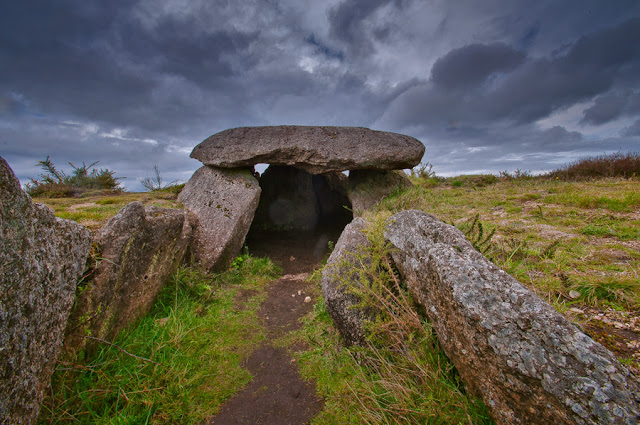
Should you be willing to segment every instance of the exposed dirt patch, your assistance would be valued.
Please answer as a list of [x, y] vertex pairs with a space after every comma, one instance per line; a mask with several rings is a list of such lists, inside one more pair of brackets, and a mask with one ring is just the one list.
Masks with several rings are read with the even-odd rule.
[[237, 293], [234, 299], [235, 304], [239, 310], [245, 310], [247, 306], [246, 305], [249, 301], [251, 297], [252, 297], [258, 293], [258, 291], [249, 289], [243, 289]]
[[626, 365], [635, 375], [640, 377], [640, 337], [640, 313], [634, 312], [624, 312], [611, 309], [600, 309], [583, 306], [579, 308], [573, 307], [565, 313], [573, 321], [579, 323], [588, 335], [611, 351], [620, 359], [627, 359]]
[[[219, 413], [210, 420], [210, 425], [253, 424], [301, 425], [307, 423], [323, 409], [324, 401], [317, 396], [313, 383], [303, 381], [299, 375], [297, 364], [291, 355], [292, 351], [304, 348], [299, 346], [284, 348], [272, 346], [272, 341], [301, 326], [299, 319], [310, 310], [315, 301], [307, 279], [311, 270], [320, 264], [328, 249], [327, 242], [338, 238], [340, 230], [302, 234], [282, 233], [251, 235], [247, 242], [250, 252], [257, 257], [266, 256], [282, 267], [285, 274], [282, 278], [269, 284], [267, 297], [258, 313], [267, 332], [266, 342], [254, 351], [244, 365], [255, 377], [247, 387], [225, 403]], [[236, 297], [240, 305], [252, 296], [248, 293], [241, 293]]]
[[67, 208], [67, 211], [72, 212], [77, 211], [81, 209], [84, 209], [98, 206], [98, 204], [94, 202], [87, 202], [83, 203], [80, 203], [72, 205]]

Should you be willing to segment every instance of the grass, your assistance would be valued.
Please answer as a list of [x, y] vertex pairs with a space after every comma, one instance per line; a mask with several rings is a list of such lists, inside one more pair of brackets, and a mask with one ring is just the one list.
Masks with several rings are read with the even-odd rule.
[[179, 208], [180, 204], [176, 201], [180, 186], [173, 186], [169, 188], [151, 192], [139, 193], [124, 192], [107, 194], [97, 193], [87, 193], [78, 198], [71, 197], [59, 198], [34, 198], [35, 202], [43, 203], [53, 209], [57, 217], [75, 221], [95, 231], [101, 227], [122, 208], [131, 202], [138, 201], [146, 205], [151, 205], [169, 208]]
[[312, 311], [305, 319], [305, 325], [297, 337], [311, 348], [297, 354], [297, 361], [304, 377], [315, 380], [320, 394], [327, 399], [325, 409], [312, 423], [317, 424], [436, 424], [462, 423], [493, 424], [483, 403], [467, 393], [454, 368], [439, 346], [436, 337], [429, 324], [416, 310], [409, 294], [391, 265], [388, 248], [382, 235], [383, 220], [389, 214], [378, 214], [368, 230], [368, 237], [371, 243], [371, 261], [354, 261], [354, 273], [363, 284], [352, 287], [352, 292], [358, 295], [371, 318], [366, 327], [369, 336], [365, 347], [344, 347], [321, 298]]
[[[640, 267], [640, 192], [638, 179], [613, 178], [589, 181], [563, 181], [545, 178], [528, 178], [524, 179], [502, 179], [489, 185], [474, 188], [456, 187], [446, 180], [434, 187], [423, 187], [420, 183], [400, 195], [386, 199], [378, 209], [390, 213], [413, 208], [425, 211], [448, 223], [452, 223], [465, 232], [475, 219], [484, 225], [486, 235], [491, 231], [496, 232], [482, 250], [491, 260], [558, 307], [565, 302], [573, 283], [585, 275], [606, 277], [605, 282], [625, 281], [631, 277], [637, 278], [637, 271]], [[608, 303], [613, 303], [622, 308], [635, 310], [640, 307], [633, 285], [613, 291], [621, 296], [606, 298]], [[597, 306], [602, 298], [585, 295], [581, 301]], [[617, 267], [611, 270], [612, 261]]]
[[[244, 254], [239, 262], [230, 271], [217, 275], [210, 275], [191, 268], [181, 268], [159, 296], [151, 313], [134, 326], [120, 333], [112, 345], [106, 345], [92, 358], [84, 360], [82, 354], [76, 359], [59, 362], [52, 378], [52, 391], [45, 399], [38, 423], [123, 424], [195, 424], [200, 423], [216, 411], [223, 402], [251, 380], [249, 372], [241, 367], [241, 362], [260, 342], [264, 337], [256, 312], [265, 296], [263, 284], [277, 276], [279, 270], [267, 259], [260, 259]], [[242, 291], [250, 291], [251, 296], [242, 309], [237, 308], [235, 299]]]
[[[450, 361], [443, 353], [429, 325], [415, 310], [410, 296], [385, 261], [386, 251], [380, 230], [381, 219], [404, 209], [421, 209], [461, 229], [479, 251], [564, 313], [574, 308], [601, 313], [613, 309], [631, 317], [640, 309], [640, 179], [627, 171], [638, 154], [590, 159], [575, 169], [608, 169], [607, 173], [568, 172], [571, 167], [538, 178], [524, 172], [438, 178], [427, 165], [412, 176], [416, 187], [396, 192], [364, 216], [374, 223], [369, 233], [375, 261], [358, 272], [375, 284], [361, 288], [360, 297], [376, 307], [376, 318], [368, 327], [370, 334], [366, 347], [345, 347], [321, 300], [304, 319], [304, 327], [280, 341], [282, 345], [299, 349], [295, 356], [304, 378], [315, 380], [318, 393], [326, 399], [325, 409], [313, 420], [313, 424], [464, 423], [492, 423], [483, 404], [467, 393]], [[273, 276], [272, 267], [245, 254], [237, 258], [228, 273], [212, 276], [182, 268], [158, 300], [153, 312], [135, 327], [121, 333], [114, 343], [128, 352], [163, 365], [130, 357], [115, 347], [105, 346], [96, 358], [59, 364], [54, 377], [54, 393], [46, 399], [40, 423], [56, 418], [54, 423], [198, 423], [250, 379], [239, 363], [264, 337], [255, 314], [264, 294], [260, 276]], [[147, 204], [176, 206], [174, 191], [72, 199], [43, 199], [57, 214], [97, 227], [130, 201], [139, 200]], [[248, 288], [253, 294], [243, 311], [234, 307], [234, 298]], [[640, 357], [620, 357], [623, 363], [637, 370]], [[618, 337], [603, 327], [600, 342]], [[586, 315], [587, 324], [594, 318]]]

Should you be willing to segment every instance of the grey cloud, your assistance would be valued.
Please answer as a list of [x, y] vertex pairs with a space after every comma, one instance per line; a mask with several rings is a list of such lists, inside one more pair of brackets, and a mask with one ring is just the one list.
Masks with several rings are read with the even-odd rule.
[[431, 70], [431, 78], [436, 85], [446, 89], [466, 89], [480, 85], [493, 73], [510, 71], [522, 63], [526, 56], [521, 52], [517, 51], [503, 43], [495, 43], [489, 45], [475, 44], [468, 45], [451, 51], [436, 61]]
[[596, 125], [606, 123], [622, 116], [640, 114], [640, 93], [626, 92], [624, 93], [615, 92], [596, 97], [594, 105], [584, 111], [584, 116], [581, 122]]
[[406, 1], [402, 0], [345, 0], [330, 10], [329, 14], [330, 32], [333, 37], [347, 44], [352, 51], [357, 54], [369, 54], [373, 52], [374, 46], [371, 39], [371, 35], [375, 35], [378, 40], [384, 39], [389, 33], [387, 27], [372, 25], [372, 28], [365, 30], [365, 23], [376, 11], [385, 6], [391, 4], [395, 7], [401, 8]]
[[[348, 0], [335, 2], [192, 0], [183, 3], [172, 0], [59, 0], [4, 1], [0, 7], [0, 153], [24, 175], [34, 175], [33, 163], [51, 153], [58, 163], [101, 160], [100, 165], [117, 170], [132, 187], [157, 164], [170, 181], [189, 174], [200, 165], [187, 157], [190, 148], [214, 132], [241, 125], [299, 124], [358, 125], [411, 134], [427, 143], [427, 157], [444, 171], [497, 170], [512, 167], [533, 169], [586, 152], [600, 153], [612, 145], [622, 149], [637, 144], [640, 76], [640, 3], [634, 0], [619, 0], [615, 6], [596, 0], [542, 1], [506, 0], [478, 1]], [[553, 117], [592, 100], [583, 123], [615, 123], [606, 128], [579, 127]], [[619, 96], [626, 99], [622, 107], [606, 96]], [[600, 138], [605, 131], [618, 137]]]
[[[407, 127], [414, 125], [423, 126], [445, 126], [452, 121], [471, 126], [494, 125], [496, 121], [509, 121], [519, 125], [530, 123], [545, 117], [556, 111], [610, 90], [616, 84], [616, 79], [627, 67], [640, 62], [640, 54], [636, 54], [638, 47], [620, 48], [615, 44], [623, 37], [628, 43], [640, 46], [640, 33], [633, 25], [640, 27], [640, 18], [633, 18], [612, 29], [604, 30], [580, 39], [562, 55], [548, 58], [521, 58], [514, 49], [505, 46], [477, 45], [456, 49], [436, 61], [432, 69], [431, 82], [411, 88], [394, 102], [383, 119], [386, 124]], [[513, 68], [503, 72], [488, 84], [477, 86], [473, 93], [452, 93], [448, 87], [480, 84], [492, 70], [500, 69], [500, 65]], [[485, 52], [493, 52], [493, 48], [511, 53], [503, 63], [484, 65]], [[617, 54], [601, 58], [602, 65], [598, 66], [599, 56], [588, 52], [591, 45], [595, 51], [617, 50]], [[640, 76], [635, 76], [635, 82], [640, 84]], [[485, 56], [493, 57], [492, 53]]]
[[574, 144], [581, 141], [583, 137], [581, 133], [574, 131], [569, 131], [565, 128], [561, 126], [555, 126], [545, 131], [541, 134], [544, 139], [542, 142], [546, 144], [550, 143], [555, 144], [566, 143], [570, 144]]
[[635, 137], [640, 137], [640, 119], [638, 119], [631, 125], [623, 129], [622, 133], [624, 136]]

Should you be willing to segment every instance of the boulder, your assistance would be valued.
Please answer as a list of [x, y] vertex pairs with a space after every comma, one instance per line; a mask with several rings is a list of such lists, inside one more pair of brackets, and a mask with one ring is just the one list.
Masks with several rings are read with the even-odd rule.
[[97, 248], [95, 268], [91, 278], [79, 285], [74, 308], [65, 334], [65, 350], [68, 356], [81, 348], [89, 349], [95, 345], [95, 340], [87, 339], [85, 335], [110, 341], [124, 328], [136, 321], [149, 311], [157, 295], [183, 259], [191, 238], [194, 217], [189, 217], [187, 210], [152, 207], [145, 207], [141, 202], [133, 202], [124, 207], [97, 232], [94, 243]]
[[419, 163], [424, 153], [424, 145], [415, 138], [395, 133], [376, 131], [359, 127], [296, 126], [270, 126], [265, 127], [243, 127], [226, 130], [213, 135], [195, 147], [190, 156], [208, 165], [227, 168], [242, 167], [250, 167], [260, 163], [291, 166], [316, 174], [332, 171], [340, 171], [358, 169], [371, 169], [386, 170], [411, 168]]
[[354, 215], [359, 216], [364, 211], [374, 207], [381, 200], [396, 190], [411, 187], [413, 184], [403, 171], [355, 170], [354, 170], [349, 172], [349, 197]]
[[361, 275], [353, 270], [352, 264], [366, 261], [370, 254], [367, 253], [370, 243], [363, 231], [366, 223], [363, 218], [356, 218], [350, 224], [346, 226], [332, 252], [322, 273], [322, 280], [321, 287], [327, 311], [332, 318], [336, 327], [347, 345], [362, 344], [366, 341], [363, 323], [367, 316], [366, 312], [358, 306], [361, 300], [352, 290], [365, 283]]
[[237, 255], [241, 248], [251, 224], [259, 201], [261, 190], [256, 179], [248, 169], [220, 169], [208, 166], [204, 166], [197, 170], [185, 186], [178, 198], [185, 206], [197, 216], [198, 224], [195, 230], [191, 248], [191, 252], [200, 265], [209, 270], [218, 271], [226, 269]]
[[391, 255], [415, 298], [424, 308], [443, 348], [471, 392], [481, 396], [498, 424], [637, 424], [640, 420], [638, 384], [610, 351], [594, 341], [543, 300], [477, 252], [460, 231], [423, 212], [414, 210], [400, 212], [386, 221], [385, 236], [396, 249]]
[[48, 207], [32, 202], [31, 198], [23, 192], [17, 179], [5, 160], [0, 157], [0, 424], [23, 424], [34, 423], [40, 409], [44, 390], [49, 387], [51, 377], [62, 342], [64, 329], [73, 303], [76, 284], [83, 272], [91, 245], [92, 235], [90, 231], [74, 222], [56, 218]]

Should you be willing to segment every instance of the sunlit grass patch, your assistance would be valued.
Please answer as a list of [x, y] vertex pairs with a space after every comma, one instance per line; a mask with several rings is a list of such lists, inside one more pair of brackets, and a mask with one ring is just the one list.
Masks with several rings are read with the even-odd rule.
[[177, 194], [170, 192], [165, 192], [159, 191], [155, 192], [135, 193], [123, 192], [115, 194], [79, 197], [55, 198], [34, 198], [34, 201], [42, 203], [52, 208], [58, 217], [75, 221], [94, 230], [98, 229], [119, 211], [131, 202], [138, 201], [147, 206], [151, 205], [160, 207], [171, 208], [176, 208], [180, 206], [176, 199]]

